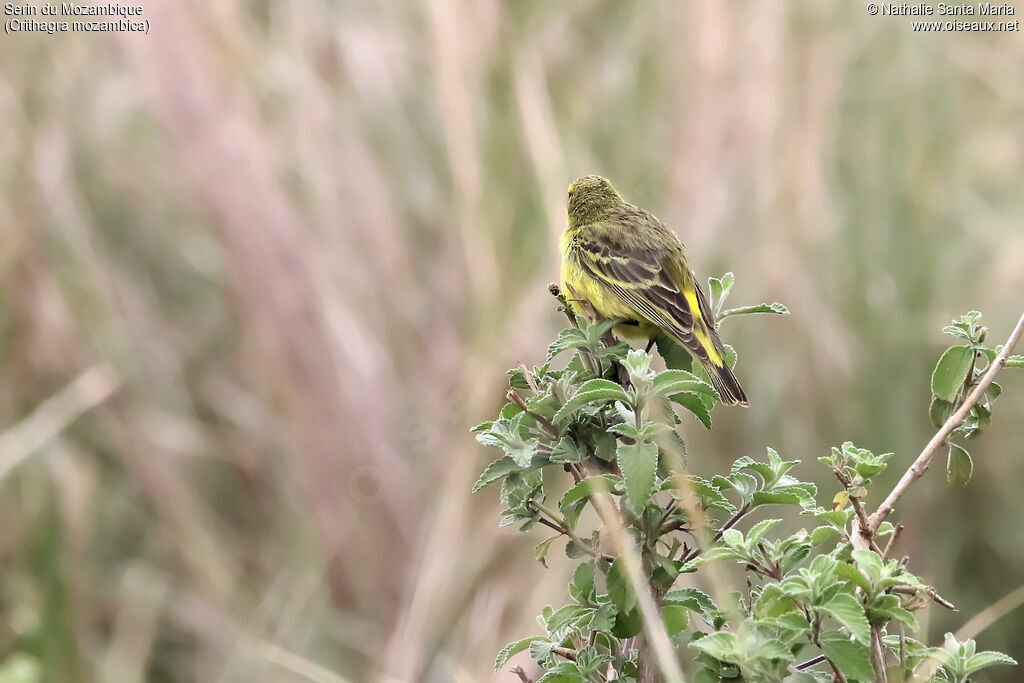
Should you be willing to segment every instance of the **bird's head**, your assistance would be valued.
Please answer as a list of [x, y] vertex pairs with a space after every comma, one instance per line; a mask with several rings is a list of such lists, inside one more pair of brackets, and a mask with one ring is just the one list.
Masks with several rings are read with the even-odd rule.
[[607, 210], [622, 203], [621, 197], [608, 180], [603, 177], [595, 175], [588, 175], [575, 180], [568, 188], [568, 220], [570, 228], [576, 227], [594, 222], [603, 218]]

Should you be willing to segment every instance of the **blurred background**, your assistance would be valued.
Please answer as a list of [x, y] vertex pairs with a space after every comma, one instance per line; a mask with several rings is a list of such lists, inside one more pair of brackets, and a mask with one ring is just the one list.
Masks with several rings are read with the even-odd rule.
[[[539, 362], [561, 321], [545, 286], [557, 277], [556, 238], [563, 228], [566, 187], [579, 174], [606, 174], [626, 197], [663, 217], [686, 241], [699, 276], [735, 271], [734, 304], [782, 300], [792, 317], [740, 317], [724, 327], [753, 407], [718, 411], [714, 433], [687, 432], [694, 468], [709, 472], [772, 445], [833, 494], [816, 458], [843, 440], [895, 454], [888, 486], [928, 441], [928, 373], [946, 343], [939, 328], [972, 307], [983, 310], [993, 344], [1005, 339], [1024, 304], [1024, 44], [1019, 33], [913, 33], [908, 18], [868, 16], [860, 3], [771, 3], [443, 0], [414, 3], [143, 0], [150, 35], [20, 34], [0, 38], [0, 648], [0, 682], [57, 681], [512, 681], [490, 665], [504, 642], [534, 633], [542, 605], [563, 603], [569, 562], [555, 554], [545, 570], [529, 550], [542, 537], [498, 528], [497, 490], [469, 494], [477, 472], [496, 455], [475, 444], [467, 430], [502, 405], [507, 366]], [[899, 507], [914, 568], [960, 608], [921, 613], [930, 644], [1024, 583], [1023, 372], [1006, 371], [992, 429], [973, 447], [976, 477], [966, 489], [949, 490], [938, 462]], [[1024, 660], [1024, 608], [984, 629], [978, 643]], [[1003, 666], [989, 680], [1020, 680], [1021, 670]]]

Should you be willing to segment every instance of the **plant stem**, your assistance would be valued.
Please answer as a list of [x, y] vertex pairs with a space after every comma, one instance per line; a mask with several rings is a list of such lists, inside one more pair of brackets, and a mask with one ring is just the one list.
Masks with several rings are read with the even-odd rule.
[[639, 645], [641, 662], [649, 662], [641, 666], [641, 674], [638, 683], [659, 683], [663, 680], [669, 683], [684, 683], [685, 679], [661, 618], [659, 603], [665, 589], [652, 588], [644, 572], [642, 560], [630, 536], [625, 529], [611, 496], [606, 492], [596, 492], [590, 498], [604, 521], [615, 544], [618, 556], [624, 562], [627, 576], [635, 591], [644, 623], [644, 633]]
[[530, 504], [534, 506], [537, 510], [546, 515], [558, 526], [558, 530], [567, 536], [584, 552], [595, 558], [599, 558], [599, 553], [582, 540], [569, 526], [564, 517], [536, 500], [531, 500]]
[[876, 679], [876, 683], [887, 683], [887, 672], [885, 660], [885, 649], [882, 640], [880, 627], [876, 627], [871, 628], [872, 653], [871, 651], [873, 670], [874, 668]]
[[904, 525], [898, 524], [895, 528], [893, 533], [890, 537], [882, 554], [882, 559], [886, 560], [894, 547], [899, 537], [902, 533], [904, 529]]
[[561, 647], [555, 647], [551, 649], [553, 653], [563, 657], [564, 658], [571, 661], [576, 662], [578, 657], [577, 652], [569, 648]]
[[515, 674], [519, 679], [523, 683], [533, 683], [532, 679], [529, 678], [524, 669], [520, 666], [516, 666], [511, 669], [511, 673]]
[[553, 436], [557, 438], [560, 436], [559, 430], [551, 421], [535, 412], [530, 410], [525, 400], [513, 389], [509, 389], [506, 395], [507, 399], [513, 402], [527, 414], [536, 420], [540, 424]]
[[826, 660], [827, 658], [823, 653], [794, 667], [795, 670], [800, 671], [805, 670], [814, 666]]
[[[743, 518], [750, 509], [749, 504], [744, 504], [721, 528], [713, 537], [711, 543], [712, 544], [720, 540], [725, 531], [731, 528]], [[703, 551], [699, 546], [694, 548], [681, 558], [684, 564], [696, 558]]]
[[[933, 601], [951, 610], [956, 610], [955, 605], [948, 600], [944, 598], [932, 587], [925, 587], [923, 590]], [[898, 585], [890, 588], [889, 592], [896, 594], [911, 595], [917, 595], [920, 589], [914, 586], [902, 586]]]

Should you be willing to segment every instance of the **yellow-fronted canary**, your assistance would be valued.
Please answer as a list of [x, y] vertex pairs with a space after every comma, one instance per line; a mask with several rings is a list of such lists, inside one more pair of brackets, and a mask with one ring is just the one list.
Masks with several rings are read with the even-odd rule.
[[703, 367], [724, 404], [749, 405], [744, 392], [725, 359], [723, 345], [716, 329], [711, 308], [687, 262], [686, 250], [674, 232], [649, 212], [625, 202], [607, 179], [590, 174], [570, 184], [568, 195], [568, 227], [561, 239], [563, 289], [578, 313], [586, 313], [586, 301], [600, 317], [626, 320], [614, 328], [618, 336], [655, 338], [662, 332], [685, 348]]

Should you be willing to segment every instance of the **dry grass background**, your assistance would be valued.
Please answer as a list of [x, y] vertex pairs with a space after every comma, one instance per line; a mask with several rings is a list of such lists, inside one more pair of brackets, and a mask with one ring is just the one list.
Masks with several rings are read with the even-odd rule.
[[[860, 4], [570, 1], [429, 0], [421, 3], [144, 0], [150, 36], [21, 34], [0, 39], [0, 624], [0, 681], [509, 681], [489, 666], [503, 642], [531, 633], [539, 607], [564, 599], [566, 562], [545, 570], [532, 561], [530, 539], [497, 527], [496, 493], [469, 496], [471, 482], [488, 457], [466, 431], [501, 403], [504, 367], [538, 360], [559, 321], [544, 285], [556, 277], [555, 237], [563, 229], [565, 188], [574, 176], [595, 171], [611, 177], [628, 199], [653, 209], [682, 234], [702, 275], [737, 272], [736, 301], [785, 301], [793, 317], [733, 322], [726, 335], [739, 351], [752, 409], [722, 412], [715, 433], [689, 435], [696, 467], [709, 470], [768, 445], [809, 462], [846, 438], [908, 463], [928, 438], [927, 377], [941, 347], [940, 325], [969, 308], [982, 308], [995, 337], [1007, 333], [1024, 299], [1024, 44], [1019, 34], [917, 34], [904, 19], [867, 16]], [[932, 610], [925, 620], [931, 641], [1024, 582], [1023, 378], [1007, 373], [993, 428], [975, 448], [976, 478], [966, 490], [948, 490], [939, 471], [930, 473], [901, 508], [917, 569], [962, 608], [958, 615]], [[986, 629], [980, 643], [1024, 659], [1024, 608]]]

